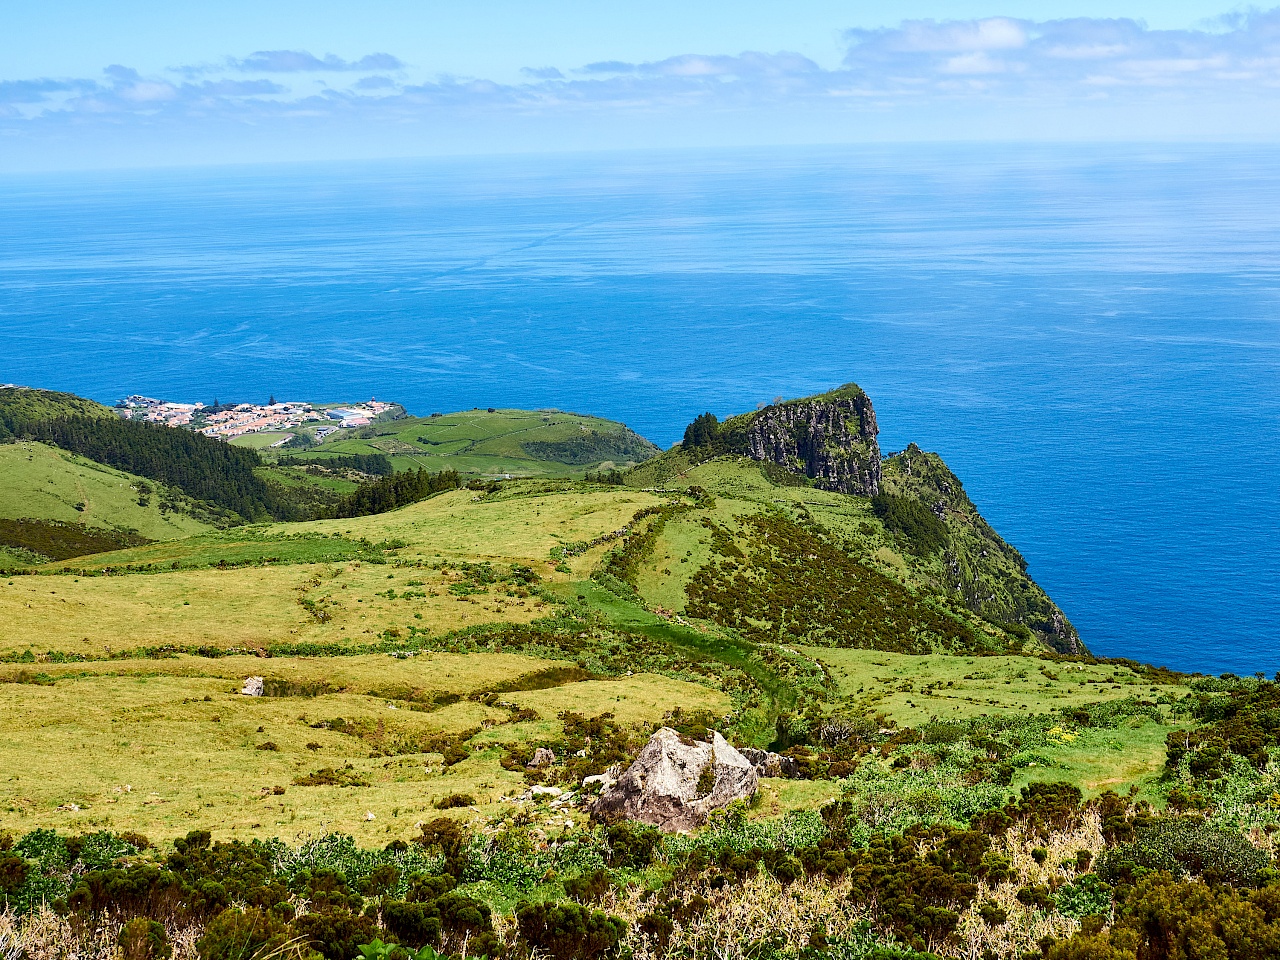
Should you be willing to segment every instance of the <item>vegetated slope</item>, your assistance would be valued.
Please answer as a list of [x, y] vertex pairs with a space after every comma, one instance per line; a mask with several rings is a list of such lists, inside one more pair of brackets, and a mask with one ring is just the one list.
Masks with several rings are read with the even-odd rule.
[[618, 422], [552, 410], [535, 411], [478, 409], [426, 417], [404, 418], [343, 433], [303, 451], [290, 450], [287, 456], [320, 463], [333, 456], [381, 454], [389, 458], [397, 470], [453, 470], [464, 476], [560, 477], [581, 475], [590, 470], [630, 467], [657, 454], [660, 449]]
[[188, 495], [248, 520], [269, 518], [288, 519], [299, 515], [292, 503], [281, 501], [253, 470], [263, 462], [255, 451], [232, 446], [190, 431], [118, 419], [103, 407], [62, 394], [18, 388], [0, 389], [0, 426], [6, 438], [34, 440], [57, 446], [86, 458], [152, 480], [181, 488]]
[[1027, 575], [1027, 561], [984, 520], [964, 490], [962, 484], [936, 453], [926, 453], [913, 443], [907, 449], [884, 460], [882, 494], [873, 501], [873, 508], [888, 531], [904, 537], [915, 556], [922, 576], [927, 570], [935, 584], [962, 597], [966, 606], [994, 624], [1008, 626], [1023, 625], [1046, 639], [1053, 648], [1067, 653], [1081, 650], [1076, 630], [1039, 585]]
[[47, 521], [86, 526], [101, 531], [128, 530], [150, 540], [172, 539], [210, 529], [212, 517], [203, 516], [198, 504], [177, 490], [95, 462], [50, 445], [33, 442], [0, 443], [0, 519]]
[[116, 415], [109, 407], [73, 394], [23, 387], [0, 387], [0, 442], [20, 435], [21, 425], [32, 422], [60, 418], [116, 419]]
[[[876, 437], [878, 426], [870, 399], [853, 383], [826, 394], [777, 404], [721, 422], [707, 413], [689, 425], [682, 444], [627, 473], [626, 483], [639, 487], [699, 484], [712, 495], [744, 501], [736, 514], [722, 519], [721, 542], [737, 541], [743, 559], [705, 556], [706, 574], [694, 578], [690, 569], [681, 583], [694, 613], [743, 630], [774, 630], [779, 637], [841, 636], [840, 644], [918, 651], [926, 635], [936, 649], [1019, 649], [1024, 642], [1065, 653], [1085, 652], [1076, 632], [1062, 612], [1027, 574], [1025, 560], [985, 522], [943, 460], [916, 447], [882, 460]], [[909, 629], [885, 610], [917, 610], [921, 624], [938, 613], [961, 625], [959, 634], [921, 626]], [[775, 537], [763, 539], [742, 524], [763, 511], [781, 511], [781, 517], [765, 524]], [[786, 562], [768, 544], [792, 544], [801, 533], [813, 542]], [[820, 614], [800, 598], [810, 589], [841, 604], [839, 615], [828, 605]], [[685, 610], [685, 601], [649, 578], [656, 597]], [[838, 575], [809, 570], [807, 564], [844, 572]], [[904, 586], [912, 600], [889, 597]], [[783, 536], [783, 521], [798, 524]]]

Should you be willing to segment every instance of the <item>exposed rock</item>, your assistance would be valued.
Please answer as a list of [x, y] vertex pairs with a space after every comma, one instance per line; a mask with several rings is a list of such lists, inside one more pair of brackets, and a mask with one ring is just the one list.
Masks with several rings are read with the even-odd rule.
[[556, 760], [556, 756], [551, 749], [544, 747], [538, 747], [535, 752], [531, 760], [527, 763], [527, 768], [532, 769], [537, 769], [554, 764]]
[[603, 791], [617, 782], [619, 771], [616, 767], [611, 767], [605, 774], [588, 776], [583, 779], [581, 786], [584, 791]]
[[[686, 741], [674, 730], [664, 727], [657, 731], [617, 782], [606, 787], [593, 807], [593, 813], [604, 818], [628, 818], [652, 824], [665, 831], [687, 831], [705, 823], [709, 813], [734, 801], [751, 797], [758, 788], [758, 775], [753, 765], [716, 732], [710, 742]], [[703, 776], [709, 767], [710, 776]]]
[[1054, 606], [1046, 630], [1050, 646], [1058, 652], [1073, 655], [1080, 655], [1088, 652], [1080, 641], [1078, 633], [1066, 618], [1062, 611]]
[[881, 456], [877, 440], [878, 428], [871, 399], [852, 383], [826, 395], [769, 406], [752, 416], [746, 430], [747, 455], [756, 460], [772, 462], [814, 480], [820, 489], [873, 497], [879, 490], [881, 475]]
[[781, 777], [792, 778], [796, 776], [799, 770], [798, 765], [793, 758], [767, 751], [754, 748], [744, 748], [738, 752], [752, 764], [758, 776], [777, 778]]
[[264, 693], [264, 678], [260, 676], [251, 676], [246, 678], [240, 693], [244, 695], [255, 697], [261, 697]]

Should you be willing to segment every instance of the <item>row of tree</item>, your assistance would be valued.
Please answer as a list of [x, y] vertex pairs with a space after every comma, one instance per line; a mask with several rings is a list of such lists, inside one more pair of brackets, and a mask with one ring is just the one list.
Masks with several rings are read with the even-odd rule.
[[388, 476], [394, 472], [393, 464], [385, 454], [379, 453], [369, 454], [348, 454], [306, 458], [287, 456], [279, 458], [277, 462], [279, 466], [297, 467], [318, 466], [334, 469], [348, 469], [375, 476]]
[[362, 485], [342, 499], [334, 510], [333, 516], [337, 518], [351, 518], [382, 513], [423, 500], [437, 493], [460, 488], [462, 484], [459, 474], [452, 469], [433, 474], [423, 468], [389, 475]]

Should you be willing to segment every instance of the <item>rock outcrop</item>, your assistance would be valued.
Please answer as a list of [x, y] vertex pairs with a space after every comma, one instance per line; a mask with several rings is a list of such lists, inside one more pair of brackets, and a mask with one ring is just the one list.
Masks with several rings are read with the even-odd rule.
[[793, 778], [799, 773], [799, 766], [793, 758], [781, 755], [773, 752], [752, 748], [744, 748], [740, 752], [747, 761], [752, 764], [759, 777], [784, 778]]
[[753, 765], [716, 732], [710, 742], [688, 741], [673, 729], [663, 727], [653, 735], [632, 764], [616, 781], [605, 788], [593, 806], [593, 813], [599, 817], [633, 819], [652, 824], [665, 831], [687, 831], [703, 824], [712, 810], [723, 808], [733, 801], [752, 797], [758, 788], [758, 775]]
[[247, 696], [260, 697], [264, 696], [264, 678], [260, 676], [250, 676], [246, 677], [240, 693]]
[[556, 757], [553, 751], [545, 747], [538, 747], [527, 765], [528, 769], [537, 769], [551, 765], [556, 762]]
[[746, 455], [756, 460], [771, 462], [815, 481], [815, 486], [825, 490], [871, 497], [879, 491], [881, 476], [881, 455], [877, 440], [878, 428], [871, 400], [860, 388], [850, 384], [828, 394], [769, 406], [751, 416], [746, 428]]

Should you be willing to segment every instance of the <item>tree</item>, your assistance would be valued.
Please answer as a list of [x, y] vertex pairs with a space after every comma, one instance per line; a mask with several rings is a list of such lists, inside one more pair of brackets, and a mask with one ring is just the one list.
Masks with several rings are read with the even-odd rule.
[[717, 438], [719, 431], [719, 422], [714, 414], [707, 412], [697, 417], [687, 427], [684, 436], [683, 444], [686, 448], [693, 447], [703, 447], [712, 445]]

